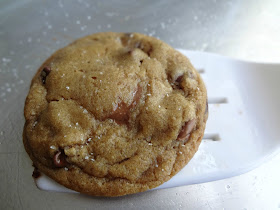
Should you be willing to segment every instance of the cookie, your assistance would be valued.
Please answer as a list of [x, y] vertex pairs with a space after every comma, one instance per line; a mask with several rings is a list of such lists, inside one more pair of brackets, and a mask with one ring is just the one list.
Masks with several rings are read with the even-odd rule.
[[117, 33], [108, 32], [90, 35], [80, 39], [54, 53], [40, 68], [32, 80], [30, 90], [25, 103], [24, 114], [26, 120], [23, 135], [24, 147], [35, 165], [40, 171], [66, 187], [82, 193], [97, 196], [118, 196], [140, 192], [156, 187], [167, 181], [183, 168], [193, 156], [197, 150], [203, 136], [208, 114], [206, 89], [200, 76], [186, 57], [165, 43], [152, 37], [136, 33]]

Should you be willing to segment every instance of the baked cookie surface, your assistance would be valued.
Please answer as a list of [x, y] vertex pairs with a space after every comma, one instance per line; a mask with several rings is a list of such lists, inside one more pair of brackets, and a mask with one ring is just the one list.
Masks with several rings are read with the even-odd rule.
[[29, 93], [26, 99], [24, 111], [26, 121], [23, 134], [23, 139], [26, 151], [38, 169], [59, 183], [71, 189], [87, 194], [99, 196], [118, 196], [140, 192], [156, 187], [168, 180], [183, 168], [193, 156], [197, 150], [203, 136], [206, 122], [208, 116], [207, 93], [202, 79], [186, 57], [163, 42], [152, 37], [135, 33], [130, 34], [107, 32], [90, 35], [77, 40], [68, 46], [57, 51], [41, 66], [32, 81]]

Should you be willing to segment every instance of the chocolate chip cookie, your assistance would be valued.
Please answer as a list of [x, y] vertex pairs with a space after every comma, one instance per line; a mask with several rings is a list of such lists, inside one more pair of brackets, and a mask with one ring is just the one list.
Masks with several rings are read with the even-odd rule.
[[186, 57], [163, 42], [152, 37], [136, 33], [116, 33], [108, 32], [95, 34], [79, 39], [68, 46], [55, 52], [39, 69], [32, 81], [29, 93], [26, 99], [24, 111], [26, 121], [23, 134], [23, 140], [25, 148], [36, 167], [41, 171], [59, 183], [71, 189], [91, 195], [100, 196], [118, 196], [140, 192], [156, 187], [167, 181], [184, 167], [196, 152], [203, 136], [208, 113], [207, 106], [207, 93], [202, 79]]

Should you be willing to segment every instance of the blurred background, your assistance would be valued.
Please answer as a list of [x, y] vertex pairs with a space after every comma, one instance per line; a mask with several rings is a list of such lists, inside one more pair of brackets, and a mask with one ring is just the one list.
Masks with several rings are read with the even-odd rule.
[[280, 63], [280, 0], [274, 0], [228, 0], [181, 1], [177, 0], [169, 1], [128, 0], [102, 1], [78, 0], [67, 1], [43, 0], [38, 1], [26, 0], [17, 1], [7, 0], [0, 0], [0, 111], [1, 115], [0, 128], [0, 209], [79, 209], [90, 209], [94, 208], [103, 209], [171, 209], [275, 209], [280, 208], [280, 184], [279, 155], [259, 168], [241, 176], [209, 183], [149, 192], [118, 198], [94, 198], [82, 195], [44, 192], [37, 189], [31, 176], [32, 170], [31, 162], [24, 150], [21, 135], [24, 122], [23, 113], [24, 102], [29, 86], [32, 77], [41, 63], [56, 50], [68, 44], [77, 38], [93, 33], [106, 31], [127, 32], [138, 32], [157, 37], [174, 47], [191, 50], [212, 52], [244, 60], [271, 63]]

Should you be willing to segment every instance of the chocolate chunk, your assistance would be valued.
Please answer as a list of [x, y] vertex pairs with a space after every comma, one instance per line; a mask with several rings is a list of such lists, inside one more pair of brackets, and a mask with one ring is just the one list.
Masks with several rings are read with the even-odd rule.
[[37, 169], [38, 168], [34, 166], [34, 170], [32, 174], [32, 177], [35, 179], [39, 178], [41, 175], [40, 171]]
[[124, 36], [121, 37], [121, 42], [123, 46], [128, 46], [130, 37], [131, 37], [131, 33], [125, 33]]
[[183, 74], [179, 76], [174, 80], [176, 81], [173, 80], [171, 76], [170, 75], [168, 79], [171, 84], [172, 88], [175, 89], [182, 89], [181, 83], [183, 79], [184, 75]]
[[206, 100], [206, 106], [204, 115], [208, 114], [208, 97]]
[[177, 138], [177, 140], [181, 141], [188, 140], [189, 137], [191, 132], [192, 132], [194, 128], [196, 123], [196, 119], [193, 119], [187, 122], [183, 125], [179, 134]]
[[136, 106], [140, 99], [141, 97], [142, 89], [138, 84], [137, 88], [133, 94], [133, 102], [129, 105], [128, 105], [123, 102], [118, 103], [109, 117], [110, 118], [114, 120], [119, 124], [127, 124], [129, 119], [130, 109], [132, 109]]
[[139, 41], [135, 43], [135, 48], [139, 48], [140, 49], [144, 52], [150, 57], [151, 53], [153, 50], [153, 49], [152, 45], [148, 42]]
[[45, 84], [46, 80], [46, 78], [49, 74], [51, 71], [50, 67], [44, 67], [42, 71], [41, 72], [41, 76], [43, 84]]
[[67, 165], [66, 156], [63, 151], [60, 151], [56, 152], [56, 153], [53, 158], [53, 162], [55, 166], [61, 168], [61, 167], [65, 167]]
[[118, 103], [117, 105], [110, 116], [108, 117], [114, 120], [119, 124], [122, 124], [127, 122], [129, 118], [129, 106], [123, 102]]
[[206, 102], [204, 116], [204, 122], [206, 122], [208, 117], [208, 98], [206, 98]]
[[150, 57], [151, 54], [153, 50], [152, 44], [146, 41], [146, 42], [142, 40], [138, 40], [132, 39], [133, 35], [133, 34], [129, 34], [131, 35], [125, 35], [125, 36], [121, 38], [122, 45], [126, 47], [128, 47], [128, 53], [130, 53], [135, 49], [137, 48], [141, 50], [145, 53]]
[[175, 81], [175, 82], [180, 84], [183, 78], [183, 75], [179, 75], [181, 76], [178, 76], [176, 80]]

